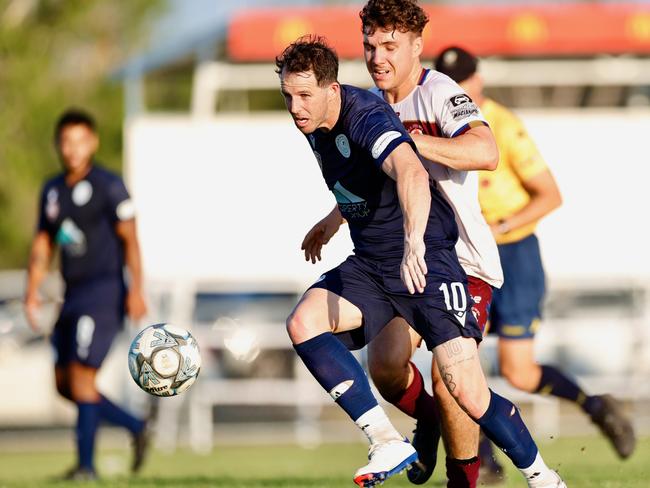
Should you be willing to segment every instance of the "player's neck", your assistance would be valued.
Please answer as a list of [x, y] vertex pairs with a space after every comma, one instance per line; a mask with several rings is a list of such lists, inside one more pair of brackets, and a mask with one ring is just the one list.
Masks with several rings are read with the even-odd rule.
[[407, 78], [400, 85], [388, 90], [384, 90], [384, 97], [387, 102], [392, 104], [399, 103], [412, 93], [415, 88], [419, 83], [422, 76], [423, 69], [424, 69], [420, 62], [414, 63], [413, 67]]
[[323, 124], [318, 128], [324, 132], [328, 132], [335, 126], [338, 121], [341, 112], [342, 100], [340, 92], [335, 98], [333, 103], [329, 104], [326, 119]]
[[73, 186], [80, 181], [86, 177], [92, 168], [92, 162], [89, 163], [77, 169], [67, 170], [65, 174], [65, 181], [68, 186]]

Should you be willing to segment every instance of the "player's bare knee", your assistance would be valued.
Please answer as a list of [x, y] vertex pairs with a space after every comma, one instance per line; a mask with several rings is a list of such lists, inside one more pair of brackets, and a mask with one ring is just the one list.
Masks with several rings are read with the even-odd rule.
[[56, 383], [56, 388], [58, 393], [63, 397], [69, 400], [73, 400], [73, 399], [69, 382], [67, 378], [60, 378], [62, 379], [57, 378]]
[[392, 370], [385, 368], [381, 368], [374, 371], [371, 368], [370, 371], [373, 382], [384, 399], [390, 402], [400, 396], [408, 386], [408, 371], [403, 369]]
[[94, 403], [100, 400], [99, 394], [93, 382], [82, 381], [78, 380], [79, 381], [72, 381], [70, 387], [71, 399], [78, 403]]
[[298, 344], [328, 330], [322, 328], [322, 324], [317, 324], [312, 315], [307, 311], [299, 307], [290, 314], [286, 321], [286, 326], [288, 334], [294, 344]]
[[524, 368], [522, 364], [517, 364], [511, 361], [505, 361], [501, 360], [499, 367], [501, 376], [505, 379], [512, 385], [519, 388], [519, 384], [523, 381], [523, 377], [526, 372], [526, 368]]
[[502, 368], [501, 374], [512, 386], [520, 390], [529, 391], [533, 389], [535, 385], [531, 385], [531, 377], [533, 377], [528, 368]]

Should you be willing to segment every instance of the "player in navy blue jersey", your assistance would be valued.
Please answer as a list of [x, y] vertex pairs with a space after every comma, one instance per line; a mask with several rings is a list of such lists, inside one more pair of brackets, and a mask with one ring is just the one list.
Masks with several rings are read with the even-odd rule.
[[453, 212], [435, 187], [414, 150], [414, 144], [396, 114], [386, 102], [367, 91], [338, 83], [338, 58], [321, 37], [305, 37], [291, 44], [275, 59], [285, 102], [297, 128], [306, 136], [320, 166], [327, 185], [334, 195], [342, 217], [348, 222], [355, 252], [337, 267], [327, 272], [306, 292], [286, 322], [294, 348], [312, 375], [363, 431], [370, 442], [369, 463], [355, 472], [354, 481], [360, 486], [373, 486], [412, 463], [418, 458], [412, 446], [397, 432], [372, 394], [365, 372], [347, 349], [359, 348], [371, 341], [394, 316], [401, 316], [415, 329], [436, 356], [442, 378], [454, 399], [508, 455], [533, 487], [564, 487], [558, 475], [545, 465], [514, 404], [489, 390], [478, 359], [477, 346], [482, 334], [470, 309], [467, 279], [454, 249], [458, 234]]
[[[132, 202], [120, 177], [96, 165], [93, 159], [99, 143], [94, 120], [83, 111], [69, 110], [60, 116], [55, 129], [55, 145], [64, 168], [64, 172], [46, 182], [41, 193], [38, 227], [32, 243], [25, 300], [26, 315], [33, 329], [38, 331], [37, 316], [40, 303], [38, 290], [47, 273], [55, 247], [60, 248], [62, 277], [65, 283], [64, 302], [51, 337], [55, 352], [55, 377], [57, 390], [65, 398], [75, 403], [78, 410], [76, 431], [77, 437], [78, 464], [64, 477], [75, 480], [96, 479], [93, 461], [95, 435], [100, 419], [127, 428], [133, 436], [134, 446], [133, 472], [142, 466], [147, 444], [145, 422], [134, 417], [110, 401], [97, 390], [95, 381], [97, 372], [107, 354], [114, 337], [121, 330], [126, 312], [134, 320], [139, 320], [147, 312], [142, 290], [141, 262]], [[127, 288], [123, 275], [125, 264], [129, 272], [129, 284]]]

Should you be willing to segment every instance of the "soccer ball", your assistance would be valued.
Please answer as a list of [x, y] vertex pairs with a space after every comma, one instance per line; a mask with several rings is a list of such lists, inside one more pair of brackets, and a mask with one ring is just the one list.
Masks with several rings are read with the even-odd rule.
[[129, 370], [135, 382], [146, 392], [158, 396], [173, 396], [181, 393], [189, 388], [196, 380], [200, 371], [201, 359], [197, 342], [187, 330], [173, 325], [163, 323], [150, 326], [142, 330], [134, 339], [131, 344], [128, 355]]

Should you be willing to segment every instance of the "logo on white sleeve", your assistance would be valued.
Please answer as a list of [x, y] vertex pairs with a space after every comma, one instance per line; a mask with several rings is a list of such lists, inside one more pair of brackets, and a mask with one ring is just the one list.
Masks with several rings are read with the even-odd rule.
[[344, 134], [338, 134], [335, 139], [335, 143], [339, 151], [345, 158], [349, 158], [351, 154], [351, 150], [349, 142], [347, 138]]
[[373, 158], [377, 159], [384, 151], [392, 141], [400, 137], [401, 133], [397, 131], [388, 131], [381, 135], [375, 142], [371, 150], [371, 154]]
[[126, 221], [131, 219], [135, 217], [135, 205], [131, 199], [127, 199], [118, 204], [116, 211], [116, 215], [120, 221]]

